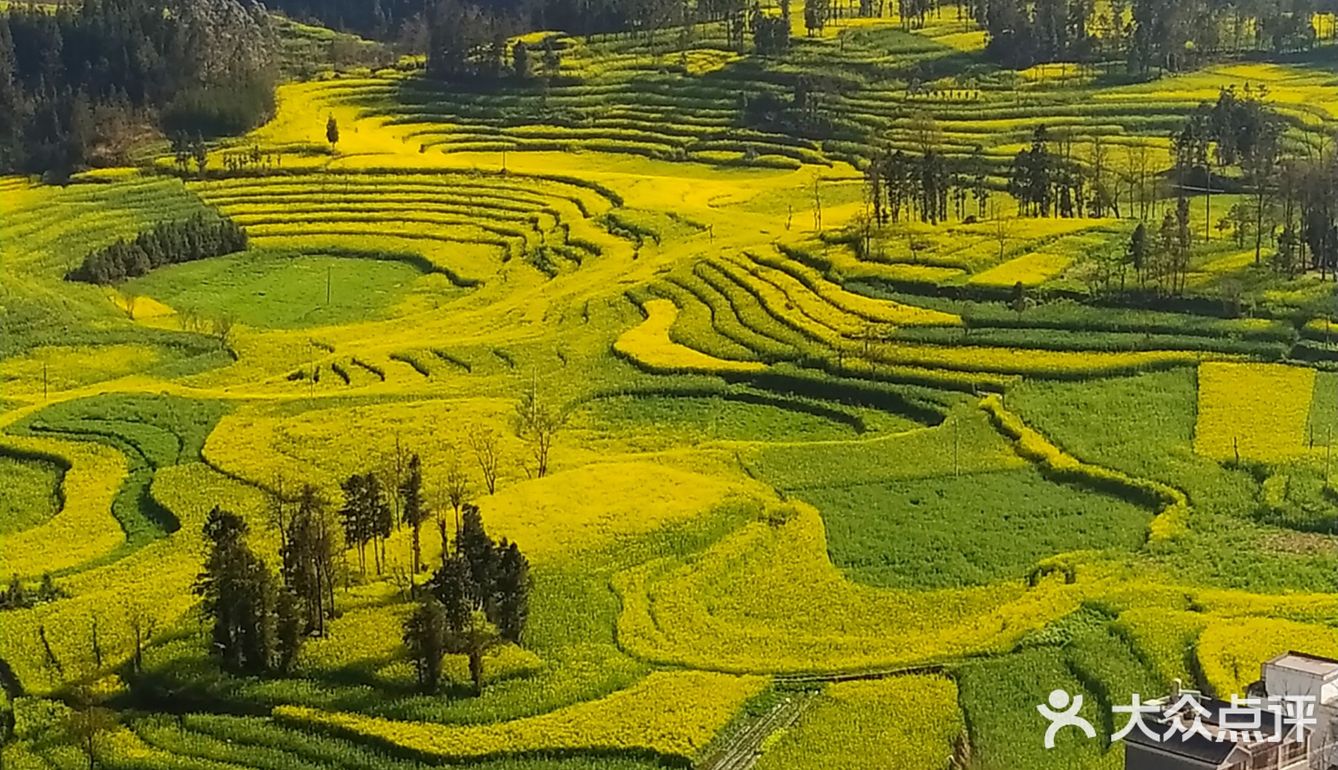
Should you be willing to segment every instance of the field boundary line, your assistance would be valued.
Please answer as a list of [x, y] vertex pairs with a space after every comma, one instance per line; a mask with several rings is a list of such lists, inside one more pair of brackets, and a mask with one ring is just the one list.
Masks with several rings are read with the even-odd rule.
[[1133, 476], [1122, 471], [1083, 461], [1066, 452], [1037, 430], [1027, 425], [1019, 415], [1007, 409], [1001, 396], [991, 393], [980, 400], [979, 405], [989, 415], [991, 422], [1010, 442], [1020, 456], [1036, 465], [1043, 475], [1053, 480], [1081, 485], [1100, 493], [1113, 494], [1129, 501], [1155, 508], [1156, 512], [1149, 523], [1146, 538], [1148, 544], [1162, 543], [1174, 539], [1186, 529], [1190, 506], [1188, 495], [1184, 491], [1163, 482]]

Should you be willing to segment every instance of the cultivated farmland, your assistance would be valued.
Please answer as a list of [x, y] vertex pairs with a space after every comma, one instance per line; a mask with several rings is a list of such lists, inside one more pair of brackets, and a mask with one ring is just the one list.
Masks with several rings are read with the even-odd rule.
[[[413, 769], [438, 764], [492, 770], [808, 769], [1015, 770], [1122, 767], [1124, 746], [1068, 734], [1048, 752], [1037, 707], [1055, 687], [1086, 697], [1088, 717], [1109, 733], [1109, 707], [1182, 684], [1223, 697], [1247, 692], [1264, 660], [1291, 649], [1338, 654], [1338, 506], [1331, 453], [1338, 416], [1337, 214], [1314, 189], [1337, 191], [1338, 72], [1322, 39], [1279, 52], [1242, 51], [1140, 71], [1114, 56], [1002, 66], [987, 28], [947, 8], [916, 18], [891, 8], [827, 9], [811, 29], [785, 5], [759, 5], [747, 38], [713, 13], [612, 32], [498, 28], [493, 74], [442, 72], [442, 28], [388, 44], [274, 15], [276, 100], [261, 124], [208, 139], [152, 130], [110, 160], [55, 174], [0, 175], [0, 760], [5, 768], [141, 770]], [[1271, 167], [1237, 135], [1192, 133], [1207, 113], [1254, 121], [1275, 140]], [[786, 44], [776, 51], [753, 32], [783, 24]], [[484, 42], [450, 66], [476, 67]]]

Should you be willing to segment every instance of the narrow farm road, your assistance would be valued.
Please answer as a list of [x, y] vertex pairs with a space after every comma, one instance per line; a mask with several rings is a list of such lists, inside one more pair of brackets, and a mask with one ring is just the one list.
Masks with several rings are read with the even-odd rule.
[[793, 725], [811, 704], [819, 690], [795, 690], [778, 702], [769, 710], [741, 728], [725, 743], [697, 764], [697, 770], [751, 770], [757, 762], [762, 744], [768, 736]]

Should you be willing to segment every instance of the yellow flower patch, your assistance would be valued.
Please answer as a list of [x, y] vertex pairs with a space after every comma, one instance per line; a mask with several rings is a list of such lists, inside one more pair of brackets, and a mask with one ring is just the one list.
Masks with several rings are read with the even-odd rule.
[[416, 722], [401, 722], [346, 713], [321, 711], [285, 705], [274, 709], [275, 717], [316, 728], [332, 728], [359, 738], [381, 741], [400, 749], [439, 759], [463, 759], [558, 751], [641, 751], [681, 760], [692, 760], [745, 703], [763, 689], [767, 681], [759, 677], [741, 677], [698, 671], [655, 672], [633, 687], [604, 698], [563, 708], [549, 714], [492, 724], [468, 726], [453, 726]]
[[1198, 409], [1194, 443], [1195, 452], [1220, 461], [1239, 459], [1276, 462], [1303, 454], [1315, 373], [1313, 369], [1275, 364], [1205, 363], [1198, 368]]
[[491, 534], [512, 538], [531, 559], [540, 560], [610, 544], [620, 537], [643, 534], [695, 517], [724, 501], [728, 496], [744, 492], [741, 486], [716, 476], [709, 476], [647, 461], [594, 464], [501, 488], [496, 495], [480, 498], [478, 502]]
[[1292, 650], [1328, 657], [1338, 656], [1338, 632], [1327, 626], [1307, 624], [1272, 618], [1223, 618], [1211, 622], [1198, 639], [1197, 654], [1200, 667], [1209, 685], [1218, 697], [1229, 698], [1233, 693], [1244, 697], [1250, 684], [1260, 679], [1262, 664], [1272, 658]]
[[800, 502], [785, 523], [760, 522], [746, 526], [693, 560], [664, 559], [618, 573], [613, 582], [624, 606], [618, 622], [620, 644], [640, 658], [663, 664], [706, 667], [743, 673], [765, 673], [849, 670], [906, 665], [982, 652], [1009, 650], [1023, 634], [1077, 608], [1082, 596], [1077, 587], [1046, 580], [1030, 590], [1020, 581], [977, 588], [923, 591], [873, 588], [849, 581], [829, 560], [824, 524], [816, 508]]
[[5, 447], [22, 454], [36, 454], [54, 457], [66, 469], [61, 489], [62, 508], [57, 514], [37, 527], [0, 537], [0, 575], [33, 578], [47, 572], [55, 572], [77, 566], [110, 552], [124, 541], [124, 533], [111, 511], [111, 506], [127, 470], [125, 457], [112, 448], [96, 443], [7, 436], [0, 440]]
[[1040, 252], [1033, 252], [1007, 261], [972, 277], [968, 283], [992, 286], [1013, 286], [1019, 282], [1028, 287], [1037, 286], [1062, 274], [1074, 260], [1072, 256]]
[[616, 352], [648, 370], [660, 372], [700, 373], [762, 372], [766, 365], [756, 362], [729, 361], [709, 355], [672, 341], [669, 336], [669, 330], [677, 317], [677, 308], [670, 300], [654, 299], [645, 303], [646, 321], [620, 335], [613, 346]]
[[8, 393], [39, 395], [45, 390], [52, 393], [137, 373], [157, 362], [160, 354], [152, 347], [130, 344], [112, 344], [96, 346], [47, 346], [34, 349], [25, 355], [0, 360], [0, 383]]

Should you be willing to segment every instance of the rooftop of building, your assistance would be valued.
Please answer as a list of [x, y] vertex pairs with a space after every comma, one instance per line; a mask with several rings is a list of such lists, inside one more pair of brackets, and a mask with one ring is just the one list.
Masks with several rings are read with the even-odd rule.
[[[1259, 730], [1237, 735], [1222, 728], [1224, 710], [1236, 708], [1231, 703], [1190, 691], [1186, 691], [1182, 694], [1189, 696], [1208, 714], [1199, 716], [1207, 736], [1197, 733], [1189, 734], [1188, 729], [1196, 713], [1192, 707], [1186, 706], [1172, 717], [1150, 717], [1145, 721], [1153, 732], [1163, 735], [1168, 731], [1173, 721], [1181, 722], [1180, 730], [1168, 738], [1154, 740], [1135, 728], [1125, 739], [1129, 743], [1187, 758], [1215, 767], [1219, 766], [1238, 748], [1253, 754], [1259, 753], [1270, 754], [1279, 748], [1280, 743], [1267, 740], [1272, 735], [1289, 736], [1295, 724], [1284, 717], [1279, 725], [1279, 716], [1275, 711], [1264, 708], [1258, 709]], [[1179, 702], [1180, 697], [1172, 696], [1155, 702], [1171, 708]], [[1234, 722], [1240, 724], [1239, 709]]]
[[1338, 679], [1338, 660], [1292, 651], [1290, 651], [1267, 662], [1266, 665], [1273, 666], [1329, 679]]

